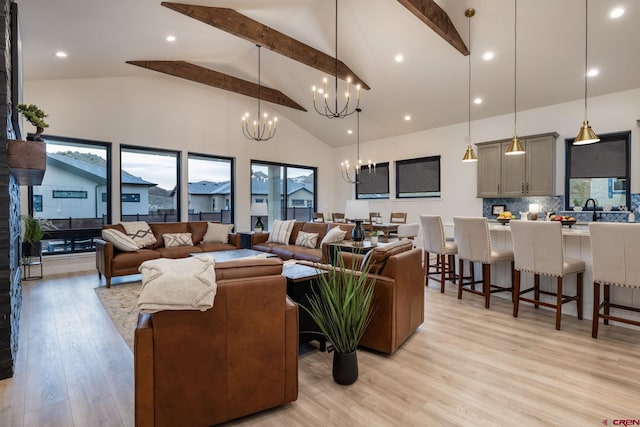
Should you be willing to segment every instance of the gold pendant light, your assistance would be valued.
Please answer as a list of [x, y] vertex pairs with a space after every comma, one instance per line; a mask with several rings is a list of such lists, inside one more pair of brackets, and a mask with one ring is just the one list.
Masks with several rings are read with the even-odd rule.
[[517, 118], [517, 0], [515, 0], [514, 5], [514, 132], [513, 137], [509, 146], [505, 153], [507, 155], [515, 155], [524, 154], [525, 151], [521, 144], [516, 132]]
[[[468, 60], [468, 144], [464, 155], [462, 161], [465, 162], [477, 162], [477, 157], [471, 145], [471, 54], [470, 52]], [[471, 52], [471, 19], [475, 14], [475, 9], [469, 8], [465, 11], [465, 15], [468, 19], [468, 23], [469, 51]]]
[[581, 127], [572, 145], [585, 145], [598, 142], [600, 139], [591, 128], [587, 119], [587, 109], [588, 81], [588, 30], [588, 0], [585, 0], [585, 63], [584, 86], [584, 119]]

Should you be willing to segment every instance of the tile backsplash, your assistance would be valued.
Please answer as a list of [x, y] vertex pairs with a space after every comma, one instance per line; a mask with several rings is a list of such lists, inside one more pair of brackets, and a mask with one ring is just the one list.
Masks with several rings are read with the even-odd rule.
[[[551, 212], [563, 214], [566, 213], [575, 217], [577, 221], [583, 222], [587, 222], [592, 220], [593, 211], [588, 211], [582, 212], [564, 211], [564, 196], [557, 196], [553, 197], [533, 197], [511, 198], [487, 198], [483, 199], [483, 216], [491, 219], [493, 218], [492, 209], [492, 205], [502, 205], [506, 206], [505, 210], [512, 212], [515, 216], [519, 218], [519, 212], [525, 212], [529, 210], [529, 204], [538, 204], [540, 207], [539, 219], [544, 219], [544, 212]], [[598, 210], [599, 221], [612, 222], [628, 222], [630, 211], [615, 211], [605, 212]], [[640, 214], [638, 214], [638, 208], [640, 205], [640, 194], [631, 194], [631, 200], [632, 210], [635, 211], [636, 222], [640, 222]]]

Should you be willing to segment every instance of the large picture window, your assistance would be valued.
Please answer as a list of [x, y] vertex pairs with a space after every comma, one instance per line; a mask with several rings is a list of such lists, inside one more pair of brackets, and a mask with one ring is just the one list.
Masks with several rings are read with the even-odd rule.
[[441, 196], [440, 187], [440, 156], [427, 157], [396, 161], [395, 167], [396, 171], [396, 198], [402, 198], [437, 197]]
[[566, 161], [565, 206], [567, 210], [577, 206], [584, 206], [587, 199], [592, 198], [597, 200], [599, 210], [608, 205], [615, 210], [622, 208], [629, 209], [631, 205], [630, 186], [630, 157], [631, 131], [599, 135], [600, 141], [594, 144], [582, 145], [573, 145], [573, 139], [566, 139]]
[[88, 251], [95, 249], [94, 239], [100, 237], [101, 225], [111, 223], [110, 211], [111, 177], [110, 171], [111, 157], [111, 144], [63, 137], [46, 136], [47, 168], [41, 185], [29, 187], [29, 213], [40, 220], [46, 232], [42, 245], [44, 255]]
[[[275, 219], [294, 219], [298, 221], [311, 221], [316, 204], [317, 168], [311, 167], [299, 166], [256, 161], [251, 161], [251, 203], [255, 203], [261, 200], [267, 203], [268, 212], [268, 230]], [[251, 222], [252, 226], [256, 223], [256, 218], [252, 217]], [[263, 217], [263, 223], [267, 224]]]
[[175, 151], [142, 148], [142, 147], [121, 146], [121, 195], [136, 194], [136, 201], [127, 197], [127, 200], [121, 198], [121, 217], [123, 221], [172, 222], [180, 221], [180, 204], [179, 175], [180, 153]]
[[384, 163], [376, 164], [375, 170], [370, 171], [366, 167], [361, 169], [360, 176], [363, 182], [356, 185], [356, 199], [389, 199], [389, 163]]
[[234, 185], [234, 162], [233, 158], [218, 157], [189, 153], [188, 158], [188, 197], [189, 221], [217, 221], [223, 223], [234, 223], [233, 211]]

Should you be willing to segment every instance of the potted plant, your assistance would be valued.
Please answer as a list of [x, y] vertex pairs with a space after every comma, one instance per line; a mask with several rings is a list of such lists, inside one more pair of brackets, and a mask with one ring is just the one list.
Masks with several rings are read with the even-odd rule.
[[48, 116], [34, 104], [19, 104], [16, 108], [25, 118], [29, 122], [36, 127], [36, 134], [27, 138], [29, 142], [17, 140], [8, 140], [7, 151], [8, 163], [12, 174], [16, 178], [20, 185], [41, 185], [46, 167], [46, 143], [42, 140], [41, 135], [45, 128], [49, 126], [44, 120]]
[[41, 253], [41, 241], [45, 233], [39, 220], [29, 215], [23, 215], [22, 220], [24, 225], [24, 229], [22, 249], [22, 257], [39, 257]]
[[28, 137], [27, 140], [36, 141], [43, 141], [41, 135], [44, 131], [45, 128], [50, 127], [43, 119], [49, 116], [46, 114], [34, 104], [19, 104], [17, 107], [18, 112], [20, 112], [29, 123], [36, 127], [36, 133], [32, 137]]
[[368, 283], [368, 265], [364, 266], [361, 272], [346, 269], [342, 257], [337, 256], [337, 266], [326, 273], [319, 275], [318, 287], [308, 299], [308, 307], [303, 306], [331, 344], [334, 351], [333, 364], [333, 378], [338, 384], [347, 385], [354, 383], [358, 376], [358, 369], [356, 348], [371, 318], [371, 305], [373, 297], [374, 286]]

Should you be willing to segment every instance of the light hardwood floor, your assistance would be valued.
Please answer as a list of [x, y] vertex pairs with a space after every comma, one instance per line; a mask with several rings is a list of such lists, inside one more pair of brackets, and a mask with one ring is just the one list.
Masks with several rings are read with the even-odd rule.
[[[562, 322], [563, 331], [555, 331], [553, 312], [521, 305], [520, 319], [511, 318], [511, 302], [493, 297], [490, 310], [485, 310], [481, 298], [466, 294], [461, 301], [456, 300], [455, 287], [449, 283], [445, 295], [438, 293], [439, 285], [435, 283], [426, 292], [425, 324], [391, 357], [359, 350], [360, 377], [354, 385], [346, 387], [335, 384], [331, 377], [331, 355], [314, 351], [302, 355], [299, 364], [299, 399], [294, 403], [235, 421], [232, 425], [297, 426], [348, 425], [353, 426], [524, 425], [599, 426], [604, 419], [640, 419], [640, 331], [614, 326], [601, 326], [599, 340], [590, 338], [590, 323], [567, 315]], [[92, 290], [99, 285], [96, 274], [52, 278], [24, 284], [18, 360], [14, 377], [0, 382], [0, 426], [132, 426], [134, 417], [133, 396], [133, 357]]]

